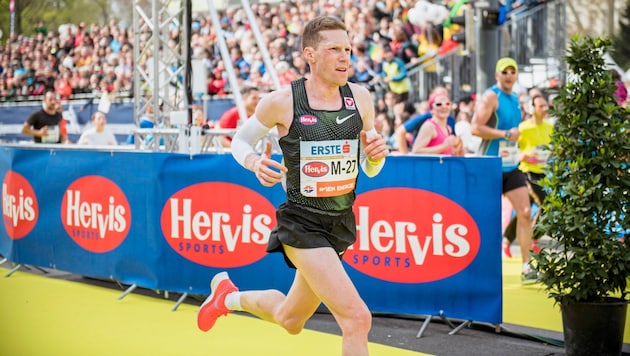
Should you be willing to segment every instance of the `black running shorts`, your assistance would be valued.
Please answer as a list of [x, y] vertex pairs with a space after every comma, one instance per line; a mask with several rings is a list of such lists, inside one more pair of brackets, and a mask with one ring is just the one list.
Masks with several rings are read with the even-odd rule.
[[546, 176], [541, 173], [526, 172], [528, 173], [525, 173], [527, 180], [530, 184], [531, 191], [534, 195], [536, 200], [536, 204], [540, 206], [545, 199], [547, 195], [543, 187], [538, 182]]
[[518, 169], [513, 170], [508, 172], [503, 172], [502, 179], [502, 193], [504, 194], [510, 191], [518, 188], [527, 186], [526, 177], [524, 173]]
[[284, 252], [283, 245], [287, 245], [301, 249], [328, 247], [333, 248], [341, 258], [343, 254], [356, 240], [356, 224], [354, 212], [350, 209], [341, 212], [337, 215], [327, 215], [290, 203], [282, 203], [276, 213], [277, 225], [271, 232], [268, 243], [267, 252], [282, 252], [289, 268], [296, 268], [293, 263], [289, 260]]

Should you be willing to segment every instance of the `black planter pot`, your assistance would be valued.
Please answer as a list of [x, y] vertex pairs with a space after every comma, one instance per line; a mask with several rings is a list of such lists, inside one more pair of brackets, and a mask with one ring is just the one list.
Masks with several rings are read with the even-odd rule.
[[608, 298], [600, 303], [578, 303], [561, 305], [565, 350], [567, 356], [621, 355], [623, 344], [623, 338], [627, 307], [628, 302], [615, 298]]

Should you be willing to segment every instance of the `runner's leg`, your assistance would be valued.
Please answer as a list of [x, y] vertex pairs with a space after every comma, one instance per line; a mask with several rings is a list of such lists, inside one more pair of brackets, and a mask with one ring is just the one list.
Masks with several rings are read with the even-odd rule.
[[523, 263], [526, 263], [530, 261], [530, 252], [532, 245], [531, 207], [528, 187], [524, 186], [506, 192], [505, 194], [516, 211], [517, 225], [516, 235], [520, 246], [521, 254]]
[[296, 270], [295, 278], [286, 297], [281, 291], [273, 290], [249, 291], [242, 292], [240, 302], [243, 310], [260, 318], [277, 324], [283, 327], [291, 334], [298, 334], [303, 328], [305, 323], [314, 313], [322, 302], [313, 292], [302, 276], [299, 270]]
[[[371, 326], [371, 314], [345, 270], [336, 252], [330, 248], [300, 249], [284, 246], [286, 254], [296, 266], [311, 289], [328, 308], [334, 316], [342, 331], [342, 355], [347, 356], [351, 355], [356, 356], [368, 355], [368, 336]], [[287, 299], [287, 304], [295, 306], [291, 294]]]

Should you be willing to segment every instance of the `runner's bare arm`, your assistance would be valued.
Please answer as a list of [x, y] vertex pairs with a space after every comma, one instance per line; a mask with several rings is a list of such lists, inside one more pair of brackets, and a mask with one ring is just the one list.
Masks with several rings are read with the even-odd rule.
[[475, 106], [474, 114], [471, 121], [471, 133], [484, 139], [491, 139], [502, 138], [506, 134], [504, 130], [499, 130], [493, 127], [488, 126], [487, 123], [498, 108], [498, 98], [495, 92], [487, 90], [482, 96], [478, 103]]
[[[259, 103], [254, 115], [248, 119], [242, 127], [238, 130], [233, 138], [231, 146], [233, 156], [243, 167], [254, 172], [261, 183], [265, 186], [271, 186], [281, 181], [284, 173], [288, 169], [271, 158], [271, 143], [268, 142], [263, 153], [260, 155], [254, 151], [254, 145], [274, 127], [277, 127], [279, 132], [286, 132], [286, 127], [287, 119], [290, 124], [290, 114], [291, 110], [286, 110], [287, 101], [288, 99], [290, 108], [291, 97], [283, 89], [269, 94]], [[275, 113], [284, 113], [279, 116]], [[289, 114], [289, 120], [287, 117], [287, 111]]]

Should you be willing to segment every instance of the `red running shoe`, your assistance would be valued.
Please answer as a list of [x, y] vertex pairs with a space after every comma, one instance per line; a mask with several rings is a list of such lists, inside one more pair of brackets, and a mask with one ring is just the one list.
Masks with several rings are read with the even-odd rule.
[[512, 256], [510, 248], [510, 241], [506, 238], [504, 238], [502, 242], [502, 250], [506, 257], [511, 258], [512, 258]]
[[208, 331], [212, 328], [219, 317], [227, 315], [230, 311], [225, 305], [225, 299], [228, 294], [233, 292], [237, 292], [238, 288], [230, 280], [227, 272], [220, 272], [214, 276], [210, 284], [211, 293], [201, 306], [198, 313], [197, 320], [198, 328], [203, 331]]

